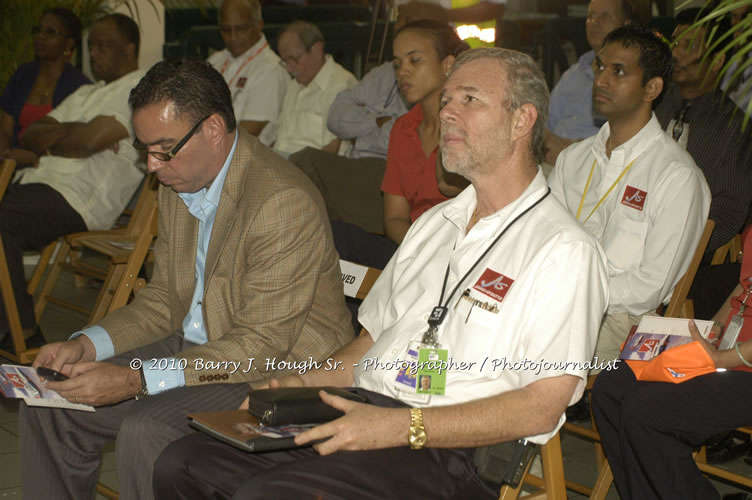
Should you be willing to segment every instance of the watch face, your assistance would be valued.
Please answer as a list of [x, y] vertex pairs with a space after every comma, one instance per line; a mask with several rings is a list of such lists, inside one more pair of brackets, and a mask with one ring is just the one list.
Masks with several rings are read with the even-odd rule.
[[421, 447], [425, 444], [427, 437], [426, 432], [422, 429], [410, 429], [409, 441], [412, 447]]

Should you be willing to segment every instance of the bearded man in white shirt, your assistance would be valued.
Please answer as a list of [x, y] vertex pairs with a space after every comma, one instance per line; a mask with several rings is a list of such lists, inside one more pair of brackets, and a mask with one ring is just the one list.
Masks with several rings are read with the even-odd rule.
[[269, 45], [262, 31], [263, 23], [261, 8], [259, 0], [223, 0], [219, 10], [219, 28], [226, 48], [209, 57], [208, 62], [222, 74], [230, 89], [233, 101], [233, 106], [238, 124], [266, 145], [270, 145], [275, 142], [277, 125], [284, 97], [290, 80], [284, 69], [280, 65], [280, 59]]
[[706, 223], [711, 195], [703, 175], [690, 156], [663, 131], [652, 110], [653, 103], [661, 94], [670, 77], [672, 62], [670, 48], [646, 27], [627, 24], [611, 32], [596, 55], [594, 65], [593, 108], [609, 120], [596, 135], [569, 147], [561, 153], [549, 181], [553, 193], [601, 243], [608, 257], [610, 288], [608, 312], [601, 327], [595, 354], [599, 362], [616, 359], [631, 325], [637, 324], [641, 316], [654, 310], [669, 299], [674, 287], [687, 268]]

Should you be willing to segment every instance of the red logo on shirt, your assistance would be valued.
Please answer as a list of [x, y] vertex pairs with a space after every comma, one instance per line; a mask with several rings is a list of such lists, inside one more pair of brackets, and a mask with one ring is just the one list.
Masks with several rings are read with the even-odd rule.
[[238, 88], [244, 88], [245, 85], [247, 81], [247, 79], [246, 77], [242, 77], [238, 79], [236, 86]]
[[489, 268], [487, 268], [476, 283], [473, 288], [490, 297], [500, 302], [502, 301], [513, 283], [514, 280], [494, 271]]
[[643, 210], [647, 192], [631, 186], [626, 186], [623, 197], [621, 203], [632, 208], [642, 211]]

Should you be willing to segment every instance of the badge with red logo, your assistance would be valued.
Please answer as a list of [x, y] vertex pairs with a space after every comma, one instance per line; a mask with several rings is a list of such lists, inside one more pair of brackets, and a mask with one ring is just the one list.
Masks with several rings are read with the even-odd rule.
[[514, 280], [494, 271], [489, 268], [487, 268], [476, 283], [473, 288], [490, 297], [500, 302], [502, 301], [513, 283]]
[[621, 203], [632, 208], [642, 211], [645, 203], [647, 192], [631, 186], [626, 186], [623, 197]]
[[246, 77], [242, 77], [238, 79], [236, 86], [238, 88], [244, 88], [245, 85], [247, 81], [247, 79]]

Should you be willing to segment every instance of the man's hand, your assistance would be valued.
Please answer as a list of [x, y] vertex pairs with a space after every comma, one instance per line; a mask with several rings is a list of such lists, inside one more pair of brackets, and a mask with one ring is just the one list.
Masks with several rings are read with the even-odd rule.
[[84, 362], [75, 364], [70, 371], [70, 379], [60, 382], [48, 382], [46, 386], [72, 402], [99, 406], [118, 403], [131, 398], [141, 390], [141, 379], [138, 370], [134, 370], [127, 366], [123, 366], [102, 362]]
[[93, 361], [96, 357], [95, 349], [90, 339], [86, 335], [81, 335], [75, 339], [67, 341], [48, 344], [43, 346], [33, 362], [33, 369], [42, 366], [55, 370], [70, 376], [74, 365], [81, 362]]
[[327, 455], [340, 450], [367, 450], [403, 446], [407, 444], [407, 435], [410, 424], [410, 415], [408, 409], [383, 408], [376, 406], [352, 401], [320, 391], [319, 395], [325, 403], [344, 412], [344, 416], [331, 422], [318, 426], [299, 435], [295, 439], [296, 445], [303, 445], [312, 441], [329, 438], [327, 441], [313, 446], [321, 455]]

